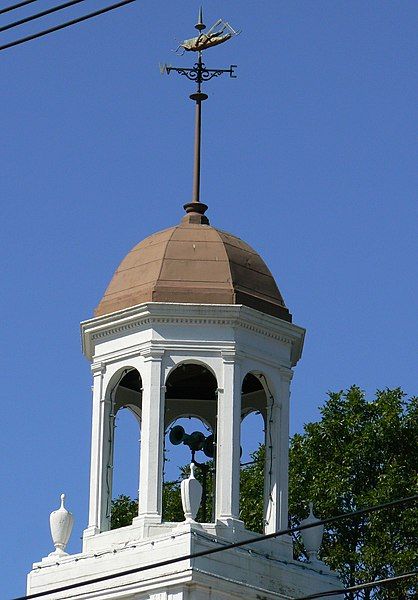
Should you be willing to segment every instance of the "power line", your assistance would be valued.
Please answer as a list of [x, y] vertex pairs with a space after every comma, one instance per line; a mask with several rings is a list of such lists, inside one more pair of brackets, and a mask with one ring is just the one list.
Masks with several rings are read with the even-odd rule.
[[0, 27], [0, 33], [2, 32], [21, 25], [27, 23], [31, 21], [48, 15], [76, 4], [86, 0], [70, 0], [70, 1], [43, 11], [23, 18], [19, 20]]
[[42, 31], [19, 39], [1, 46], [0, 47], [0, 51], [13, 47], [38, 38], [81, 22], [100, 15], [128, 4], [137, 1], [135, 0], [124, 0], [96, 11], [74, 19], [61, 24]]
[[294, 533], [317, 526], [331, 524], [345, 519], [354, 517], [401, 505], [418, 500], [418, 493], [416, 495], [348, 513], [342, 514], [322, 520], [318, 520], [313, 523], [301, 525], [256, 537], [228, 544], [223, 545], [182, 556], [164, 560], [159, 562], [145, 565], [117, 573], [98, 577], [85, 581], [67, 585], [47, 591], [37, 593], [12, 599], [15, 600], [30, 600], [51, 594], [56, 594], [65, 591], [110, 580], [116, 578], [139, 573], [153, 569], [171, 565], [182, 561], [195, 559], [262, 541]]
[[0, 15], [5, 13], [19, 8], [27, 5], [36, 1], [38, 0], [25, 0], [14, 5], [7, 7], [3, 9], [0, 9]]
[[313, 600], [318, 598], [322, 598], [328, 596], [334, 596], [359, 591], [365, 589], [376, 587], [385, 586], [392, 583], [402, 581], [414, 577], [418, 576], [418, 570], [413, 572], [407, 573], [389, 578], [373, 581], [352, 586], [347, 588], [341, 589], [336, 589], [313, 594], [308, 596], [304, 596], [295, 600]]

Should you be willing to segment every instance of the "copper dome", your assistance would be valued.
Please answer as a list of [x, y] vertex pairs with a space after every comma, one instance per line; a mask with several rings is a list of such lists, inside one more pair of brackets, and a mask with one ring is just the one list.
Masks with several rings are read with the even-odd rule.
[[96, 317], [147, 302], [167, 302], [213, 304], [242, 304], [260, 311], [291, 322], [291, 315], [286, 307], [273, 277], [261, 257], [247, 244], [237, 237], [206, 224], [191, 222], [185, 219], [178, 225], [154, 234], [144, 240], [134, 247], [121, 262], [95, 312]]

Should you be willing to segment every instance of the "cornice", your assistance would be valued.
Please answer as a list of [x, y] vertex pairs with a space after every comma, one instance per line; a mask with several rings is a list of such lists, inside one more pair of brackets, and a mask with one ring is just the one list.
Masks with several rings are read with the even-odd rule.
[[292, 364], [295, 365], [301, 354], [305, 332], [301, 327], [241, 305], [196, 304], [180, 303], [155, 303], [143, 304], [82, 322], [81, 329], [83, 353], [91, 360], [94, 353], [94, 347], [97, 341], [103, 341], [109, 338], [137, 330], [145, 327], [161, 324], [210, 326], [214, 325], [235, 328], [242, 328], [264, 337], [292, 345]]

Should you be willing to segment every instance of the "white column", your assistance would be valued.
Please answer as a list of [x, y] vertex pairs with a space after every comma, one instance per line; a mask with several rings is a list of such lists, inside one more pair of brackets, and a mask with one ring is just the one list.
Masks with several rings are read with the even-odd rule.
[[280, 443], [279, 466], [278, 514], [277, 529], [284, 529], [288, 527], [288, 489], [289, 467], [289, 415], [290, 393], [290, 386], [293, 375], [292, 370], [287, 368], [280, 368], [281, 380], [281, 385], [280, 394], [281, 398], [280, 411]]
[[240, 435], [241, 413], [241, 386], [240, 365], [235, 354], [222, 353], [223, 361], [223, 389], [218, 392], [218, 403], [216, 461], [216, 520], [221, 521], [229, 525], [239, 524], [239, 494], [240, 472]]
[[[106, 484], [108, 460], [110, 451], [109, 442], [109, 415], [110, 403], [106, 403], [105, 396], [105, 391], [103, 388], [103, 379], [105, 371], [105, 365], [99, 363], [92, 365], [93, 379], [92, 423], [91, 446], [90, 486], [89, 509], [89, 517], [88, 526], [83, 535], [90, 536], [108, 528], [106, 516], [107, 502]], [[111, 479], [111, 472], [109, 476]]]
[[140, 457], [140, 474], [138, 518], [134, 522], [144, 526], [162, 522], [162, 495], [164, 423], [164, 395], [162, 391], [162, 372], [161, 365], [164, 352], [160, 350], [148, 350], [144, 358], [144, 363], [141, 371], [143, 392], [142, 397], [141, 448]]
[[266, 470], [265, 468], [267, 498], [265, 531], [268, 533], [287, 528], [288, 524], [288, 479], [289, 457], [289, 410], [290, 382], [292, 378], [292, 370], [285, 368], [280, 368], [280, 373], [274, 382], [277, 392], [272, 398], [268, 397], [268, 405], [266, 429]]

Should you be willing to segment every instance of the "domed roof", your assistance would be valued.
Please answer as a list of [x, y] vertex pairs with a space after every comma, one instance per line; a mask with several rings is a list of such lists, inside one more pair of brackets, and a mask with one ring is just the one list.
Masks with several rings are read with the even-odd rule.
[[261, 257], [247, 244], [237, 237], [213, 227], [203, 221], [197, 222], [187, 216], [180, 224], [152, 235], [135, 246], [121, 262], [95, 312], [96, 317], [147, 302], [168, 302], [214, 304], [241, 304], [290, 322], [291, 317], [273, 277]]

